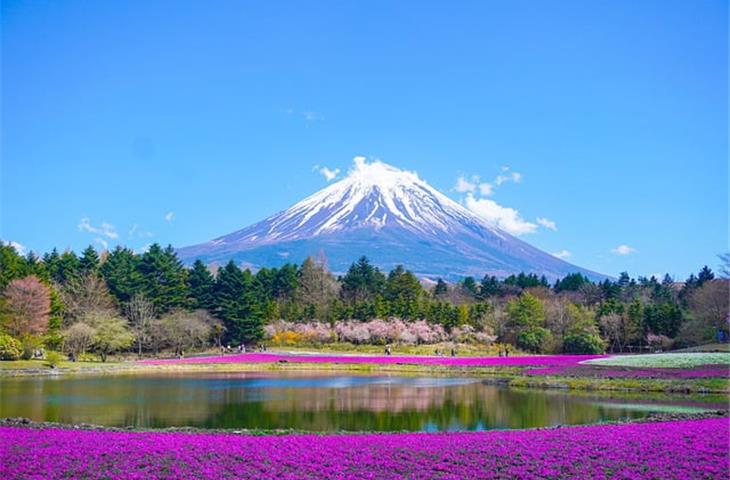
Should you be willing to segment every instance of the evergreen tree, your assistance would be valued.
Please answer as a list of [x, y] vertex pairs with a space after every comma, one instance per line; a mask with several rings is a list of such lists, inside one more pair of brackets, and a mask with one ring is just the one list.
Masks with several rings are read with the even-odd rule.
[[18, 278], [22, 278], [30, 274], [28, 267], [23, 257], [17, 252], [13, 246], [0, 242], [0, 291], [4, 289], [11, 281]]
[[408, 271], [401, 265], [399, 265], [389, 273], [385, 287], [384, 300], [390, 304], [390, 314], [404, 318], [415, 318], [418, 312], [418, 302], [423, 292], [423, 288], [417, 278], [412, 272]]
[[554, 287], [555, 292], [568, 291], [578, 291], [585, 285], [590, 283], [589, 279], [583, 275], [579, 273], [573, 273], [566, 276], [561, 280], [557, 280]]
[[344, 300], [351, 303], [355, 303], [363, 301], [373, 301], [377, 295], [382, 294], [385, 282], [385, 277], [378, 268], [372, 266], [367, 258], [363, 256], [357, 262], [352, 264], [346, 275], [342, 279], [342, 295]]
[[142, 256], [137, 266], [138, 271], [141, 277], [142, 292], [146, 298], [154, 304], [156, 312], [161, 315], [167, 313], [173, 309], [186, 307], [188, 303], [187, 271], [182, 264], [171, 246], [163, 249], [157, 244], [153, 244]]
[[715, 276], [711, 269], [705, 265], [700, 271], [697, 278], [697, 287], [702, 286], [706, 281], [713, 280]]
[[100, 273], [106, 282], [110, 292], [121, 303], [129, 302], [135, 294], [143, 294], [143, 286], [142, 277], [137, 268], [140, 259], [134, 254], [132, 250], [118, 246], [110, 253], [100, 268]]
[[188, 275], [188, 282], [190, 290], [189, 297], [191, 301], [191, 308], [196, 309], [212, 310], [215, 304], [214, 299], [215, 280], [205, 264], [199, 259], [194, 262], [193, 266]]
[[293, 297], [299, 282], [299, 272], [296, 265], [287, 263], [280, 268], [275, 272], [274, 283], [273, 296], [278, 299], [288, 299]]
[[518, 346], [529, 351], [540, 352], [544, 350], [550, 337], [550, 332], [543, 327], [545, 320], [545, 315], [544, 308], [541, 301], [536, 297], [528, 293], [523, 293], [520, 297], [509, 302], [507, 306], [507, 310], [511, 325], [515, 332]]
[[439, 277], [433, 291], [433, 295], [437, 297], [440, 296], [444, 295], [448, 293], [448, 286], [446, 282], [445, 282], [440, 278]]
[[462, 281], [460, 286], [462, 291], [468, 296], [475, 298], [478, 296], [479, 292], [475, 279], [470, 276], [466, 276]]
[[223, 269], [219, 270], [215, 285], [215, 291], [216, 313], [223, 322], [227, 330], [227, 338], [233, 342], [247, 344], [258, 341], [263, 337], [263, 315], [255, 295], [254, 278], [249, 270], [241, 271], [231, 260]]
[[495, 276], [491, 276], [487, 274], [482, 279], [480, 283], [479, 294], [480, 299], [486, 299], [491, 297], [495, 297], [499, 295], [501, 290], [500, 286], [500, 282]]
[[93, 246], [89, 245], [82, 253], [82, 255], [79, 261], [79, 265], [81, 272], [85, 273], [89, 273], [96, 272], [100, 264], [100, 260], [99, 256]]
[[57, 277], [56, 280], [60, 283], [66, 283], [72, 279], [80, 277], [81, 273], [80, 261], [74, 252], [68, 250], [61, 254], [58, 263]]

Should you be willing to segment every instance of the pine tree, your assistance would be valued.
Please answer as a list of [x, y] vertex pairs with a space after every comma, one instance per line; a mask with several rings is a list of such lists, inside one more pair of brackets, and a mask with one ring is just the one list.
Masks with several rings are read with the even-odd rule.
[[440, 278], [439, 277], [433, 291], [433, 295], [437, 297], [448, 293], [448, 287], [447, 283]]
[[13, 246], [0, 242], [0, 292], [14, 279], [24, 277], [30, 274], [29, 270], [25, 261], [21, 255], [20, 256]]
[[260, 340], [263, 336], [263, 316], [261, 307], [255, 295], [254, 278], [249, 270], [241, 271], [232, 260], [223, 269], [219, 270], [215, 286], [216, 313], [226, 326], [228, 339], [238, 343], [249, 344]]
[[136, 268], [141, 275], [142, 287], [142, 292], [155, 306], [155, 311], [161, 315], [166, 313], [175, 308], [182, 308], [188, 305], [187, 271], [178, 258], [173, 248], [169, 246], [163, 250], [158, 244], [154, 244], [143, 255]]
[[73, 251], [68, 250], [61, 254], [59, 261], [59, 266], [60, 282], [65, 283], [74, 278], [78, 278], [81, 274], [80, 262], [77, 256]]
[[705, 265], [700, 271], [697, 278], [697, 287], [702, 286], [706, 282], [714, 279], [715, 275], [709, 267]]
[[100, 264], [100, 260], [98, 255], [96, 251], [90, 244], [82, 253], [79, 263], [80, 270], [84, 273], [89, 273], [96, 272]]
[[194, 262], [193, 266], [188, 275], [188, 280], [190, 291], [189, 295], [191, 302], [192, 309], [199, 309], [212, 310], [214, 306], [214, 296], [215, 280], [207, 267], [202, 261], [198, 259]]
[[385, 277], [378, 268], [372, 266], [367, 258], [363, 256], [357, 262], [352, 264], [346, 275], [342, 279], [342, 294], [344, 300], [353, 303], [364, 301], [370, 301], [374, 300], [376, 296], [383, 293], [385, 281]]
[[129, 249], [118, 246], [110, 253], [105, 261], [100, 268], [100, 273], [105, 280], [110, 291], [120, 303], [125, 303], [130, 301], [135, 294], [142, 294], [142, 277], [137, 268], [140, 259]]

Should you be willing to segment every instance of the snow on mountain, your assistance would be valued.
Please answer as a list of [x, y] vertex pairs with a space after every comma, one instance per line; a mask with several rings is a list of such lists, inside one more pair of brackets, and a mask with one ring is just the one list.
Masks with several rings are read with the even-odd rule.
[[230, 259], [253, 266], [277, 266], [287, 262], [302, 262], [306, 256], [324, 253], [332, 270], [343, 273], [360, 255], [365, 255], [386, 271], [400, 263], [423, 277], [456, 279], [466, 275], [482, 276], [486, 273], [502, 276], [523, 271], [543, 274], [552, 279], [577, 271], [596, 279], [604, 276], [574, 266], [537, 249], [489, 224], [467, 209], [430, 186], [415, 173], [398, 169], [379, 161], [367, 163], [364, 158], [357, 157], [353, 168], [345, 178], [304, 199], [288, 209], [248, 227], [205, 243], [180, 249], [178, 253], [186, 263], [198, 258], [208, 262], [224, 262]]

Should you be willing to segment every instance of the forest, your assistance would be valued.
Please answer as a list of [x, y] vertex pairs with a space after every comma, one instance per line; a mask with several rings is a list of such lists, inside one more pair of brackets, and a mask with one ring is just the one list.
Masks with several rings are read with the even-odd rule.
[[171, 246], [165, 248], [155, 244], [142, 254], [123, 247], [98, 253], [91, 245], [78, 255], [71, 250], [21, 256], [11, 245], [0, 245], [0, 359], [30, 358], [43, 349], [62, 352], [74, 359], [95, 355], [104, 360], [111, 354], [163, 355], [240, 345], [251, 347], [264, 342], [275, 345], [318, 345], [330, 343], [372, 344], [498, 344], [533, 353], [585, 353], [668, 350], [728, 339], [729, 255], [722, 255], [719, 275], [706, 266], [682, 282], [669, 277], [631, 278], [627, 273], [596, 283], [580, 274], [572, 274], [551, 283], [544, 277], [523, 273], [501, 279], [487, 275], [480, 279], [467, 277], [456, 283], [423, 281], [402, 266], [383, 273], [364, 256], [354, 262], [346, 273], [337, 276], [328, 271], [325, 258], [307, 258], [301, 265], [287, 264], [279, 268], [243, 269], [231, 261], [223, 266], [207, 265], [197, 260], [190, 268], [182, 263]]

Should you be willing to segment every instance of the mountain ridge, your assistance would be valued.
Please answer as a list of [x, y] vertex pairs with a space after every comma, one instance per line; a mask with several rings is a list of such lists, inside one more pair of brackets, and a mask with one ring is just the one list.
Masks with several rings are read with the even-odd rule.
[[346, 177], [307, 197], [289, 208], [244, 228], [204, 243], [178, 249], [181, 259], [188, 263], [198, 258], [208, 263], [232, 260], [258, 267], [273, 267], [289, 262], [301, 263], [307, 256], [315, 256], [324, 252], [330, 267], [335, 273], [344, 272], [360, 255], [366, 255], [377, 266], [387, 270], [401, 263], [421, 277], [451, 279], [488, 274], [503, 277], [519, 272], [534, 273], [553, 279], [577, 272], [595, 280], [608, 277], [573, 265], [542, 251], [494, 226], [432, 187], [413, 172], [405, 171], [379, 161], [369, 163], [357, 156], [353, 168]]

